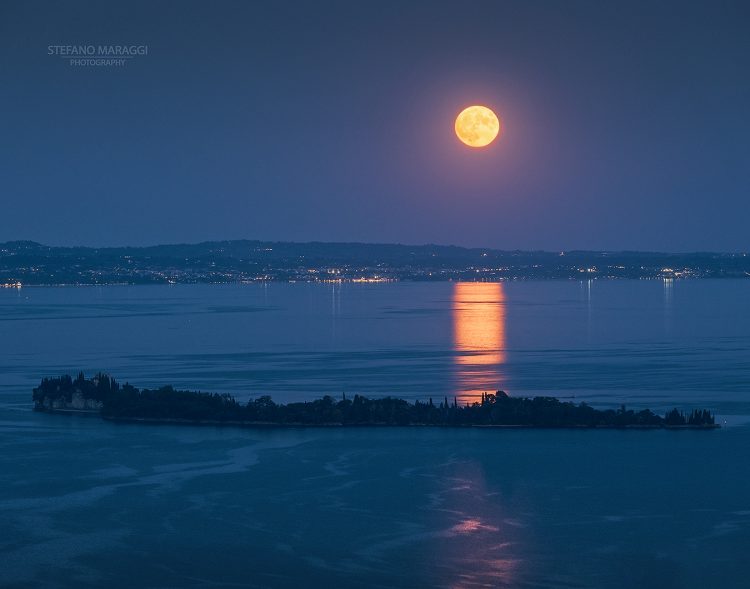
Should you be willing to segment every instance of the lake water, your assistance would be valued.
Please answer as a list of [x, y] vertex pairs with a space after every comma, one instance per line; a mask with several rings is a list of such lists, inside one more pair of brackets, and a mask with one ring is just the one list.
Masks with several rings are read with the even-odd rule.
[[[598, 281], [570, 282], [219, 285], [0, 289], [0, 586], [27, 587], [238, 587], [745, 587], [750, 576], [750, 469], [746, 466], [750, 447], [750, 281]], [[710, 407], [729, 426], [717, 431], [575, 431], [400, 428], [258, 430], [113, 424], [87, 418], [32, 413], [29, 392], [42, 376], [79, 371], [105, 371], [139, 386], [170, 384], [249, 397], [267, 393], [282, 401], [345, 392], [417, 398], [455, 396], [468, 400], [481, 391], [502, 388], [514, 395], [551, 394], [601, 406]]]

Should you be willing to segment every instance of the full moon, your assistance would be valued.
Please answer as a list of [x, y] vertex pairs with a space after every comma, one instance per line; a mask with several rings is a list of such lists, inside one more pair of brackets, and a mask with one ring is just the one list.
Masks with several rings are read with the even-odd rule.
[[466, 108], [459, 113], [455, 122], [455, 132], [459, 139], [465, 144], [471, 147], [483, 147], [488, 145], [498, 136], [500, 129], [500, 121], [494, 112], [485, 106], [475, 105]]

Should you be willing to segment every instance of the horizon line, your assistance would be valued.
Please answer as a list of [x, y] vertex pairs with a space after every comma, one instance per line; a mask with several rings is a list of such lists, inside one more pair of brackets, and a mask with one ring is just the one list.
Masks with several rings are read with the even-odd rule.
[[80, 249], [101, 250], [124, 249], [146, 249], [164, 247], [195, 246], [244, 242], [263, 244], [308, 245], [350, 246], [399, 247], [430, 248], [429, 247], [501, 253], [545, 253], [561, 255], [578, 253], [615, 254], [699, 255], [734, 255], [747, 256], [748, 250], [723, 251], [719, 250], [688, 250], [680, 251], [621, 249], [507, 249], [494, 247], [466, 246], [451, 244], [422, 243], [382, 242], [350, 241], [333, 241], [311, 240], [303, 241], [239, 238], [235, 239], [215, 239], [192, 242], [181, 242], [159, 243], [144, 245], [107, 245], [103, 246], [89, 245], [51, 245], [28, 239], [8, 240], [0, 243], [0, 247], [18, 244], [25, 244], [53, 249]]

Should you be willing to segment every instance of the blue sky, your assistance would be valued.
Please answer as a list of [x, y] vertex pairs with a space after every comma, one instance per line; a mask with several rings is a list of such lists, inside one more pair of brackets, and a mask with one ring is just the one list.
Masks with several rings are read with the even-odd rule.
[[[369, 2], [26, 2], [7, 0], [0, 5], [0, 109], [0, 240], [31, 239], [51, 244], [132, 245], [234, 238], [455, 244], [510, 249], [748, 250], [750, 127], [750, 8], [742, 2]], [[473, 102], [491, 106], [504, 122], [501, 139], [482, 152], [462, 146], [453, 133], [454, 116]], [[48, 45], [148, 45], [148, 53], [120, 66], [76, 66], [48, 52]]]

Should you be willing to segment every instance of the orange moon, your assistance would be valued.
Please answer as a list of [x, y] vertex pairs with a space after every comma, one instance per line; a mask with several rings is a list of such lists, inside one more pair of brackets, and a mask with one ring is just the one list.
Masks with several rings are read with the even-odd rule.
[[484, 106], [478, 105], [474, 105], [466, 108], [459, 113], [455, 122], [455, 131], [458, 138], [466, 145], [477, 148], [486, 146], [493, 142], [500, 132], [500, 122], [496, 114], [490, 109]]

